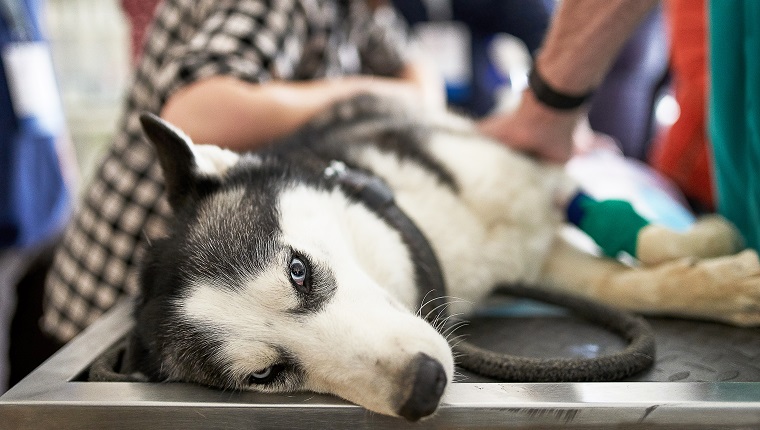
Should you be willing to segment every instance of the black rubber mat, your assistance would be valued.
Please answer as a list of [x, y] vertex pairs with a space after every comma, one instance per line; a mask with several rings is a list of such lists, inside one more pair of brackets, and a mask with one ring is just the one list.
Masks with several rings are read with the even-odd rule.
[[[735, 381], [760, 382], [760, 328], [739, 328], [716, 323], [664, 318], [648, 318], [655, 332], [657, 352], [654, 367], [626, 380], [633, 381], [664, 382], [671, 381]], [[474, 344], [500, 352], [531, 357], [592, 357], [621, 349], [624, 341], [611, 333], [550, 307], [527, 302], [506, 308], [496, 308], [477, 314], [467, 326], [457, 331], [456, 335], [462, 334]], [[460, 370], [463, 375], [459, 382], [495, 382], [489, 379]]]

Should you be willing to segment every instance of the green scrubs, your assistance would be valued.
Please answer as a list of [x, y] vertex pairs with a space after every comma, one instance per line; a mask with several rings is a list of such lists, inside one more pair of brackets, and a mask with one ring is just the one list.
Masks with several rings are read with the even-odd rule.
[[760, 250], [760, 0], [711, 0], [709, 4], [710, 81], [709, 128], [713, 150], [718, 212], [736, 224], [744, 236], [749, 247]]

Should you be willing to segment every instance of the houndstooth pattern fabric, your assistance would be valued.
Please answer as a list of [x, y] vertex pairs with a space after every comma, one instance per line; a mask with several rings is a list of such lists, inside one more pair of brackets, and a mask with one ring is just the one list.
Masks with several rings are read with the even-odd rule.
[[382, 75], [394, 75], [402, 67], [406, 32], [400, 19], [390, 12], [370, 13], [363, 1], [339, 0], [166, 0], [158, 9], [150, 28], [117, 135], [84, 196], [77, 213], [65, 232], [47, 279], [42, 327], [61, 341], [67, 341], [91, 323], [123, 296], [138, 294], [138, 265], [145, 242], [162, 234], [170, 209], [163, 195], [163, 181], [152, 147], [143, 137], [138, 115], [145, 111], [157, 113], [171, 94], [185, 85], [210, 76], [228, 75], [250, 82], [262, 83], [273, 79], [302, 80], [360, 73]]

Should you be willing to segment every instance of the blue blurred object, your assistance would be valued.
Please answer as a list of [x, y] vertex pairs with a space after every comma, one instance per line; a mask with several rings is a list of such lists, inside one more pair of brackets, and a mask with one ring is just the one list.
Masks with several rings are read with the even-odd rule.
[[491, 112], [496, 103], [496, 89], [509, 83], [508, 78], [494, 67], [494, 60], [491, 56], [490, 46], [495, 34], [504, 33], [514, 36], [523, 42], [531, 56], [535, 54], [542, 42], [557, 3], [553, 0], [452, 0], [453, 19], [462, 21], [471, 29], [472, 59], [473, 75], [471, 95], [465, 106], [469, 113], [477, 117], [482, 117]]
[[[41, 0], [0, 0], [0, 49], [4, 53], [0, 58], [0, 249], [11, 247], [31, 247], [48, 240], [59, 231], [69, 215], [70, 194], [64, 179], [55, 142], [63, 131], [58, 94], [45, 94], [43, 112], [26, 109], [13, 104], [19, 98], [18, 94], [13, 95], [11, 89], [30, 84], [16, 82], [15, 87], [11, 85], [13, 78], [21, 80], [41, 76], [50, 76], [51, 70], [40, 71], [30, 70], [28, 74], [8, 75], [13, 68], [9, 63], [10, 52], [34, 52], [33, 58], [40, 58], [40, 53], [48, 53], [40, 27]], [[44, 67], [50, 67], [50, 60], [46, 62], [29, 62]], [[31, 86], [38, 89], [42, 83], [34, 81]], [[50, 111], [56, 117], [51, 122]]]
[[620, 199], [629, 201], [640, 215], [651, 222], [663, 225], [677, 231], [687, 231], [695, 221], [695, 217], [688, 208], [688, 203], [683, 195], [672, 182], [645, 164], [632, 158], [627, 158], [609, 150], [599, 149], [574, 157], [567, 165], [567, 171], [587, 193], [599, 200], [610, 199]]
[[[494, 66], [489, 50], [490, 43], [495, 34], [502, 33], [513, 35], [522, 41], [532, 56], [539, 47], [549, 24], [556, 5], [556, 0], [393, 0], [393, 4], [411, 25], [429, 21], [452, 20], [461, 23], [469, 30], [470, 58], [472, 72], [471, 80], [464, 85], [460, 83], [447, 84], [448, 101], [471, 115], [478, 117], [485, 115], [491, 111], [495, 104], [495, 90], [508, 81]], [[438, 10], [447, 10], [446, 16], [434, 16], [429, 10], [433, 2]]]

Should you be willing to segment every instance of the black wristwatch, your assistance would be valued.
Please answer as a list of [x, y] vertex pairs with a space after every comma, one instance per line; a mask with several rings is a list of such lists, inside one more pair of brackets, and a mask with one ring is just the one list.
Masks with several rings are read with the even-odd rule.
[[554, 89], [546, 82], [543, 79], [538, 72], [535, 65], [530, 72], [528, 80], [529, 86], [537, 100], [549, 107], [560, 110], [571, 110], [580, 107], [593, 95], [593, 91], [590, 91], [585, 94], [579, 95], [572, 95], [563, 93]]

